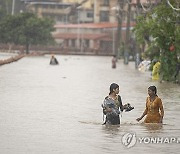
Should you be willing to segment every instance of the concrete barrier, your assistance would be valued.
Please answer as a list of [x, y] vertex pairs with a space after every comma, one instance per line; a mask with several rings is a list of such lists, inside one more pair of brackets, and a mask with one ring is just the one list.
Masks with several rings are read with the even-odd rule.
[[0, 60], [0, 66], [14, 62], [19, 60], [25, 56], [24, 54], [20, 54], [20, 55], [10, 57], [10, 58], [2, 60]]

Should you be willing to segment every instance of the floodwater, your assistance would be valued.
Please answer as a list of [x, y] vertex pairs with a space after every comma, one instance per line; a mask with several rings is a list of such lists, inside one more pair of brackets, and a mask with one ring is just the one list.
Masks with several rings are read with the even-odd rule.
[[10, 53], [0, 52], [0, 60], [2, 60], [10, 58], [10, 57], [18, 55], [17, 53]]
[[[133, 61], [128, 65], [124, 65], [122, 61], [118, 61], [116, 70], [111, 68], [111, 57], [107, 57], [59, 55], [56, 56], [60, 64], [57, 66], [49, 66], [50, 55], [37, 57], [26, 57], [16, 62], [6, 65], [0, 67], [0, 153], [5, 154], [98, 154], [103, 154], [108, 153], [115, 154], [120, 153], [129, 154], [133, 153], [144, 154], [156, 153], [160, 154], [179, 153], [180, 148], [179, 143], [175, 142], [180, 136], [180, 86], [172, 83], [160, 83], [151, 81], [149, 72], [143, 73], [136, 70]], [[107, 96], [109, 91], [109, 85], [113, 82], [120, 84], [120, 94], [122, 98], [123, 104], [129, 103], [136, 108], [130, 112], [122, 112], [121, 126], [107, 126], [103, 125], [101, 104], [105, 96]], [[158, 89], [158, 94], [161, 98], [163, 102], [165, 111], [164, 125], [145, 125], [137, 122], [135, 119], [141, 115], [145, 107], [145, 102], [147, 95], [147, 88], [151, 85], [155, 85]], [[149, 142], [149, 138], [174, 139], [170, 141], [156, 142]], [[132, 140], [123, 140], [126, 133], [130, 135], [135, 134], [135, 138], [131, 138], [137, 143], [128, 142]], [[145, 138], [144, 142], [140, 142], [140, 138]], [[124, 145], [123, 143], [129, 143]]]

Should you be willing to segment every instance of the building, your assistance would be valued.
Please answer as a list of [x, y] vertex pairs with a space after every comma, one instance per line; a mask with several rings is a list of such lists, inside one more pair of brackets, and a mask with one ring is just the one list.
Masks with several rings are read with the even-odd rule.
[[113, 7], [117, 6], [117, 0], [95, 0], [94, 3], [94, 21], [95, 23], [104, 22], [110, 22], [112, 23], [116, 21], [115, 12], [114, 14]]
[[62, 2], [68, 3], [72, 3], [81, 4], [83, 1], [83, 7], [86, 9], [92, 9], [94, 4], [94, 0], [62, 0]]
[[[78, 24], [68, 24], [70, 25], [59, 24], [55, 25], [56, 31], [53, 36], [59, 45], [61, 51], [67, 52], [71, 52], [73, 50], [76, 52], [85, 53], [104, 54], [109, 55], [116, 54], [117, 48], [116, 50], [117, 38], [118, 25], [117, 20], [117, 11], [116, 7], [117, 5], [117, 0], [94, 0], [94, 6], [93, 4], [94, 10], [94, 22], [87, 24], [79, 17], [83, 14], [80, 11], [84, 10], [82, 9], [78, 10], [78, 16], [77, 21], [78, 19]], [[122, 40], [124, 43], [126, 38], [127, 16], [124, 16], [122, 20]], [[130, 29], [132, 29], [135, 24], [134, 20], [132, 17], [130, 20]], [[124, 9], [127, 9], [127, 5], [126, 8]]]
[[[93, 23], [106, 22], [110, 22], [112, 23], [117, 21], [117, 15], [119, 14], [123, 14], [122, 16], [124, 21], [128, 20], [126, 19], [128, 15], [128, 5], [130, 2], [131, 9], [130, 16], [134, 23], [138, 12], [137, 11], [137, 6], [142, 9], [141, 10], [145, 9], [149, 6], [147, 5], [151, 5], [155, 3], [154, 1], [160, 1], [158, 0], [151, 0], [152, 3], [147, 3], [147, 0], [124, 0], [124, 5], [123, 12], [119, 7], [118, 0], [16, 0], [17, 2], [15, 3], [19, 3], [19, 1], [23, 2], [25, 7], [24, 8], [26, 9], [21, 9], [22, 11], [26, 11], [35, 13], [36, 14], [40, 17], [48, 17], [53, 18], [56, 22], [61, 23], [82, 23], [82, 22], [86, 23], [95, 22]], [[145, 5], [142, 4], [147, 4]]]
[[[56, 30], [53, 34], [58, 46], [58, 50], [64, 52], [71, 52], [73, 51], [79, 53], [105, 54], [116, 54], [119, 49], [117, 47], [117, 43], [119, 47], [120, 41], [125, 43], [129, 45], [131, 39], [132, 41], [131, 29], [135, 26], [136, 16], [140, 13], [142, 13], [143, 9], [148, 9], [148, 4], [144, 5], [144, 0], [132, 0], [124, 1], [124, 5], [121, 9], [117, 0], [67, 0], [45, 1], [41, 0], [37, 1], [33, 0], [29, 0], [25, 1], [26, 7], [28, 11], [36, 13], [40, 17], [48, 17], [53, 18], [56, 22], [55, 26]], [[122, 27], [120, 29], [118, 18], [121, 18], [122, 23]], [[118, 31], [121, 29], [121, 36]], [[119, 42], [118, 37], [122, 36]]]
[[88, 0], [81, 0], [80, 2], [76, 1], [64, 0], [59, 1], [57, 0], [51, 0], [47, 1], [39, 0], [23, 0], [25, 5], [26, 10], [27, 12], [31, 12], [37, 14], [38, 17], [48, 17], [55, 20], [56, 23], [77, 23], [82, 22], [86, 23], [93, 22], [93, 10], [90, 4], [84, 6]]
[[[103, 22], [105, 23], [92, 23], [72, 24], [59, 24], [55, 25], [56, 31], [53, 35], [59, 47], [59, 51], [65, 53], [69, 53], [73, 52], [76, 53], [91, 54], [110, 55], [115, 54], [115, 47], [117, 31], [117, 23], [112, 23], [106, 22], [108, 23]], [[123, 40], [125, 37], [126, 24], [123, 24], [122, 29], [122, 30]], [[131, 26], [133, 27], [136, 23], [132, 23]]]

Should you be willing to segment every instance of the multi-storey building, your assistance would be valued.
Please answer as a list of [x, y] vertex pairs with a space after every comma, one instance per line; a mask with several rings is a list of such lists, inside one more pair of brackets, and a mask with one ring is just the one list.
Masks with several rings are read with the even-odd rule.
[[102, 22], [115, 22], [116, 18], [114, 13], [113, 12], [113, 6], [114, 8], [117, 4], [117, 0], [95, 0], [94, 3], [94, 21], [95, 23]]
[[31, 12], [32, 12], [38, 15], [38, 17], [48, 17], [53, 19], [57, 22], [55, 23], [68, 23], [89, 22], [93, 22], [93, 10], [92, 5], [89, 0], [66, 0], [44, 0], [23, 0], [25, 5], [26, 11]]
[[[94, 0], [93, 9], [94, 7], [94, 23], [86, 24], [78, 18], [78, 24], [70, 25], [66, 25], [58, 24], [55, 26], [56, 30], [56, 33], [54, 33], [54, 37], [56, 40], [60, 45], [60, 50], [63, 50], [67, 52], [74, 50], [78, 52], [84, 52], [103, 54], [115, 54], [117, 49], [116, 50], [117, 38], [117, 32], [118, 26], [117, 17], [118, 9], [117, 4], [118, 0]], [[127, 23], [126, 25], [127, 17], [128, 16], [124, 16], [123, 15], [122, 22], [122, 41], [125, 41]], [[130, 30], [134, 25], [134, 20], [132, 17], [129, 24]], [[125, 15], [126, 11], [122, 12]], [[126, 8], [124, 9], [127, 9], [127, 5]], [[77, 10], [80, 11], [82, 10]]]
[[[66, 52], [75, 49], [75, 51], [82, 51], [86, 52], [87, 51], [97, 53], [101, 53], [114, 54], [117, 49], [116, 43], [117, 44], [121, 42], [117, 42], [118, 30], [121, 29], [121, 41], [127, 43], [126, 41], [132, 37], [130, 31], [135, 24], [135, 21], [137, 13], [137, 2], [141, 1], [142, 3], [147, 0], [124, 0], [124, 5], [123, 9], [119, 7], [118, 0], [54, 0], [48, 1], [38, 0], [26, 0], [26, 6], [27, 10], [34, 12], [40, 17], [48, 16], [56, 20], [58, 22], [55, 26], [56, 30], [57, 31], [52, 34], [59, 45], [59, 50], [66, 50]], [[119, 27], [118, 17], [120, 17], [122, 24], [122, 28]], [[90, 24], [84, 24], [88, 22]], [[128, 33], [125, 33], [127, 29]]]
[[74, 3], [79, 4], [83, 2], [84, 2], [83, 5], [84, 8], [87, 9], [91, 9], [93, 7], [94, 1], [95, 0], [62, 0], [62, 2], [69, 3]]

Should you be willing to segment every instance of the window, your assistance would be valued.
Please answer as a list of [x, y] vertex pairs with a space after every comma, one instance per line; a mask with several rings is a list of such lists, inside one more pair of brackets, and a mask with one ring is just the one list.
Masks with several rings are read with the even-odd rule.
[[104, 0], [104, 4], [105, 6], [109, 6], [109, 0]]
[[75, 39], [72, 39], [71, 41], [72, 45], [70, 46], [75, 47]]
[[48, 9], [48, 5], [42, 5], [42, 8], [47, 9]]
[[92, 18], [93, 17], [93, 13], [88, 12], [87, 15], [88, 18]]
[[55, 5], [49, 5], [50, 10], [51, 9], [55, 9]]
[[83, 40], [85, 41], [84, 44], [85, 42], [84, 47], [89, 48], [90, 44], [90, 41], [86, 39], [87, 40]]
[[100, 21], [103, 22], [109, 21], [109, 11], [100, 11]]

